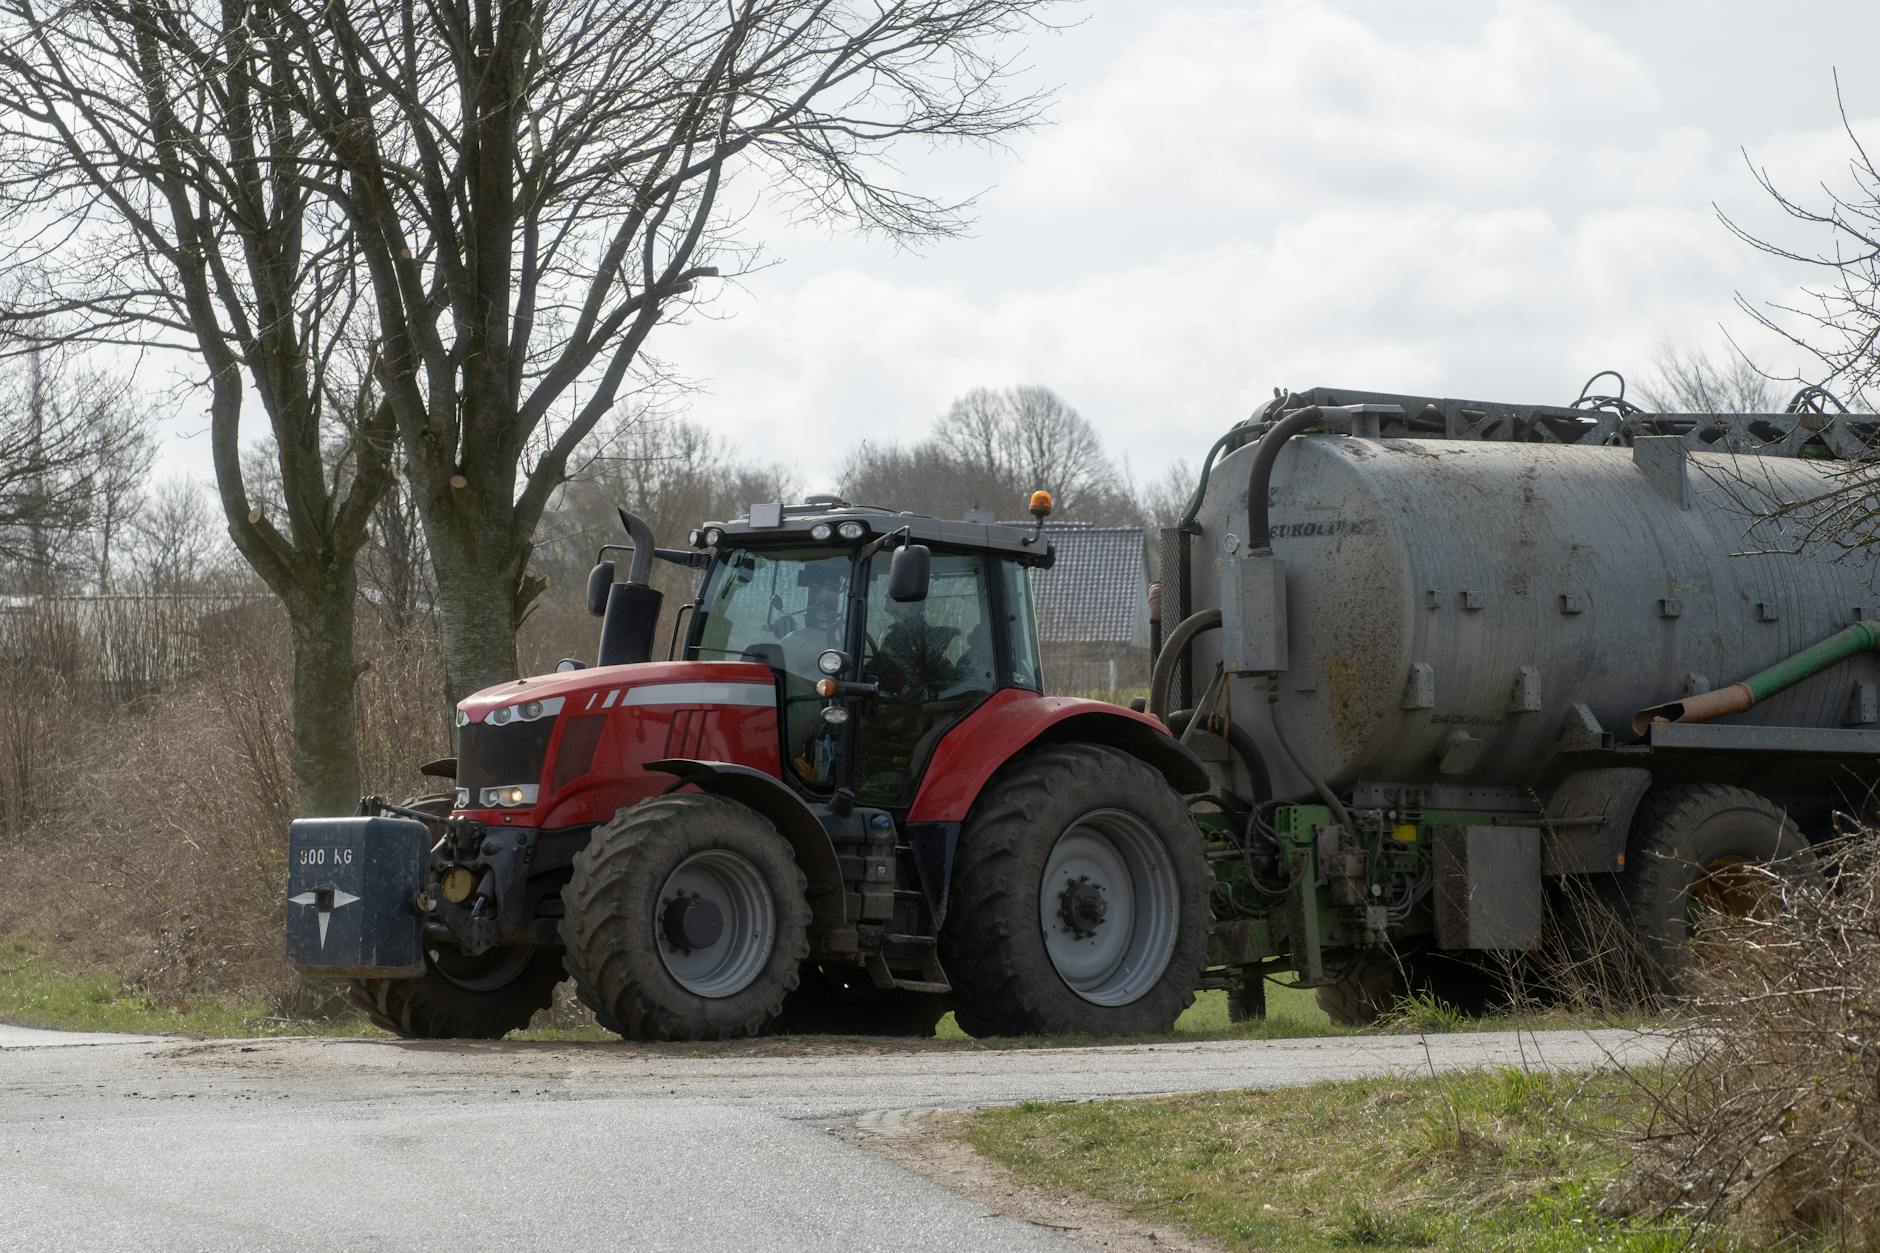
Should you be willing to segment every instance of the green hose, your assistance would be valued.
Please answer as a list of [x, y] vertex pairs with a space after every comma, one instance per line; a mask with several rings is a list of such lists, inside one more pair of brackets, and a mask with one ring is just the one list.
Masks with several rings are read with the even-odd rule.
[[1855, 622], [1833, 635], [1741, 681], [1755, 701], [1759, 702], [1825, 669], [1859, 653], [1880, 648], [1880, 623], [1864, 620]]
[[1744, 712], [1756, 704], [1859, 653], [1880, 650], [1880, 622], [1861, 620], [1749, 677], [1728, 686], [1674, 700], [1639, 711], [1632, 718], [1633, 731], [1644, 736], [1654, 723], [1697, 723]]

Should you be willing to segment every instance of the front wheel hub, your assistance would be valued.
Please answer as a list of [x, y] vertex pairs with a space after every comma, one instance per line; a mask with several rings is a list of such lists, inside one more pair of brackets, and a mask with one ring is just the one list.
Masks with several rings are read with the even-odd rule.
[[688, 953], [707, 948], [718, 942], [724, 932], [724, 913], [717, 904], [701, 895], [681, 893], [666, 902], [661, 912], [661, 925], [666, 938], [676, 949]]

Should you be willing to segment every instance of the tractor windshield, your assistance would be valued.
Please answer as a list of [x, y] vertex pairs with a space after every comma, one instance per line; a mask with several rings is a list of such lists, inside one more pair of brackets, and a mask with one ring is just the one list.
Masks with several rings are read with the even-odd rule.
[[703, 660], [742, 659], [764, 662], [782, 674], [785, 702], [783, 715], [784, 759], [805, 781], [819, 782], [826, 773], [828, 752], [818, 748], [828, 732], [818, 716], [821, 703], [813, 689], [820, 676], [815, 661], [824, 650], [844, 647], [844, 612], [853, 562], [849, 551], [818, 547], [733, 549], [725, 553], [713, 567], [700, 598], [690, 657]]
[[852, 565], [849, 552], [820, 548], [738, 549], [726, 552], [714, 566], [700, 600], [692, 654], [697, 660], [746, 659], [766, 662], [813, 685], [818, 675], [814, 661], [823, 650], [843, 647], [843, 611]]

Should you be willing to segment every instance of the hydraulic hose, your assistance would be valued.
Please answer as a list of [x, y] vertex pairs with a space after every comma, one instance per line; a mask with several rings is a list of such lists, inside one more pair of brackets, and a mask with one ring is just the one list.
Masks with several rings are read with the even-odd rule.
[[1220, 627], [1222, 622], [1222, 610], [1218, 607], [1202, 610], [1185, 619], [1167, 635], [1157, 656], [1151, 677], [1149, 697], [1149, 711], [1167, 724], [1169, 717], [1169, 694], [1174, 672], [1187, 645], [1202, 632]]
[[[1263, 801], [1272, 796], [1272, 786], [1265, 762], [1253, 740], [1241, 726], [1227, 722], [1218, 715], [1210, 715], [1202, 729], [1203, 733], [1223, 738], [1240, 761], [1255, 789], [1254, 804]], [[1190, 709], [1173, 711], [1167, 722], [1172, 735], [1180, 738], [1192, 721], [1195, 711]]]
[[1249, 471], [1247, 508], [1248, 514], [1249, 546], [1255, 550], [1270, 550], [1269, 496], [1271, 475], [1281, 446], [1294, 435], [1311, 429], [1320, 423], [1323, 415], [1319, 406], [1312, 405], [1288, 414], [1268, 429], [1256, 446]]
[[1831, 636], [1730, 686], [1649, 707], [1632, 715], [1633, 732], [1644, 736], [1654, 723], [1697, 723], [1746, 711], [1758, 703], [1859, 653], [1880, 650], [1880, 621], [1857, 621]]

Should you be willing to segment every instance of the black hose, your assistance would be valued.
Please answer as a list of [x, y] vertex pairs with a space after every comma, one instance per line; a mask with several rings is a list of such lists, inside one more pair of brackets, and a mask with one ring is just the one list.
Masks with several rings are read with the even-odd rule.
[[1270, 550], [1269, 494], [1272, 471], [1281, 446], [1294, 435], [1313, 428], [1323, 419], [1320, 406], [1312, 405], [1288, 414], [1268, 429], [1256, 446], [1249, 472], [1247, 509], [1250, 547], [1256, 550]]
[[[1256, 805], [1272, 796], [1272, 783], [1263, 758], [1251, 736], [1239, 725], [1222, 720], [1218, 715], [1210, 716], [1202, 732], [1224, 739], [1241, 763], [1256, 792], [1250, 803]], [[1191, 709], [1176, 710], [1170, 715], [1167, 724], [1172, 734], [1180, 739], [1193, 718], [1195, 711]]]
[[1169, 715], [1169, 692], [1174, 672], [1188, 644], [1203, 631], [1220, 627], [1222, 620], [1222, 610], [1218, 607], [1203, 610], [1185, 619], [1166, 636], [1152, 672], [1149, 696], [1149, 712], [1166, 723]]

